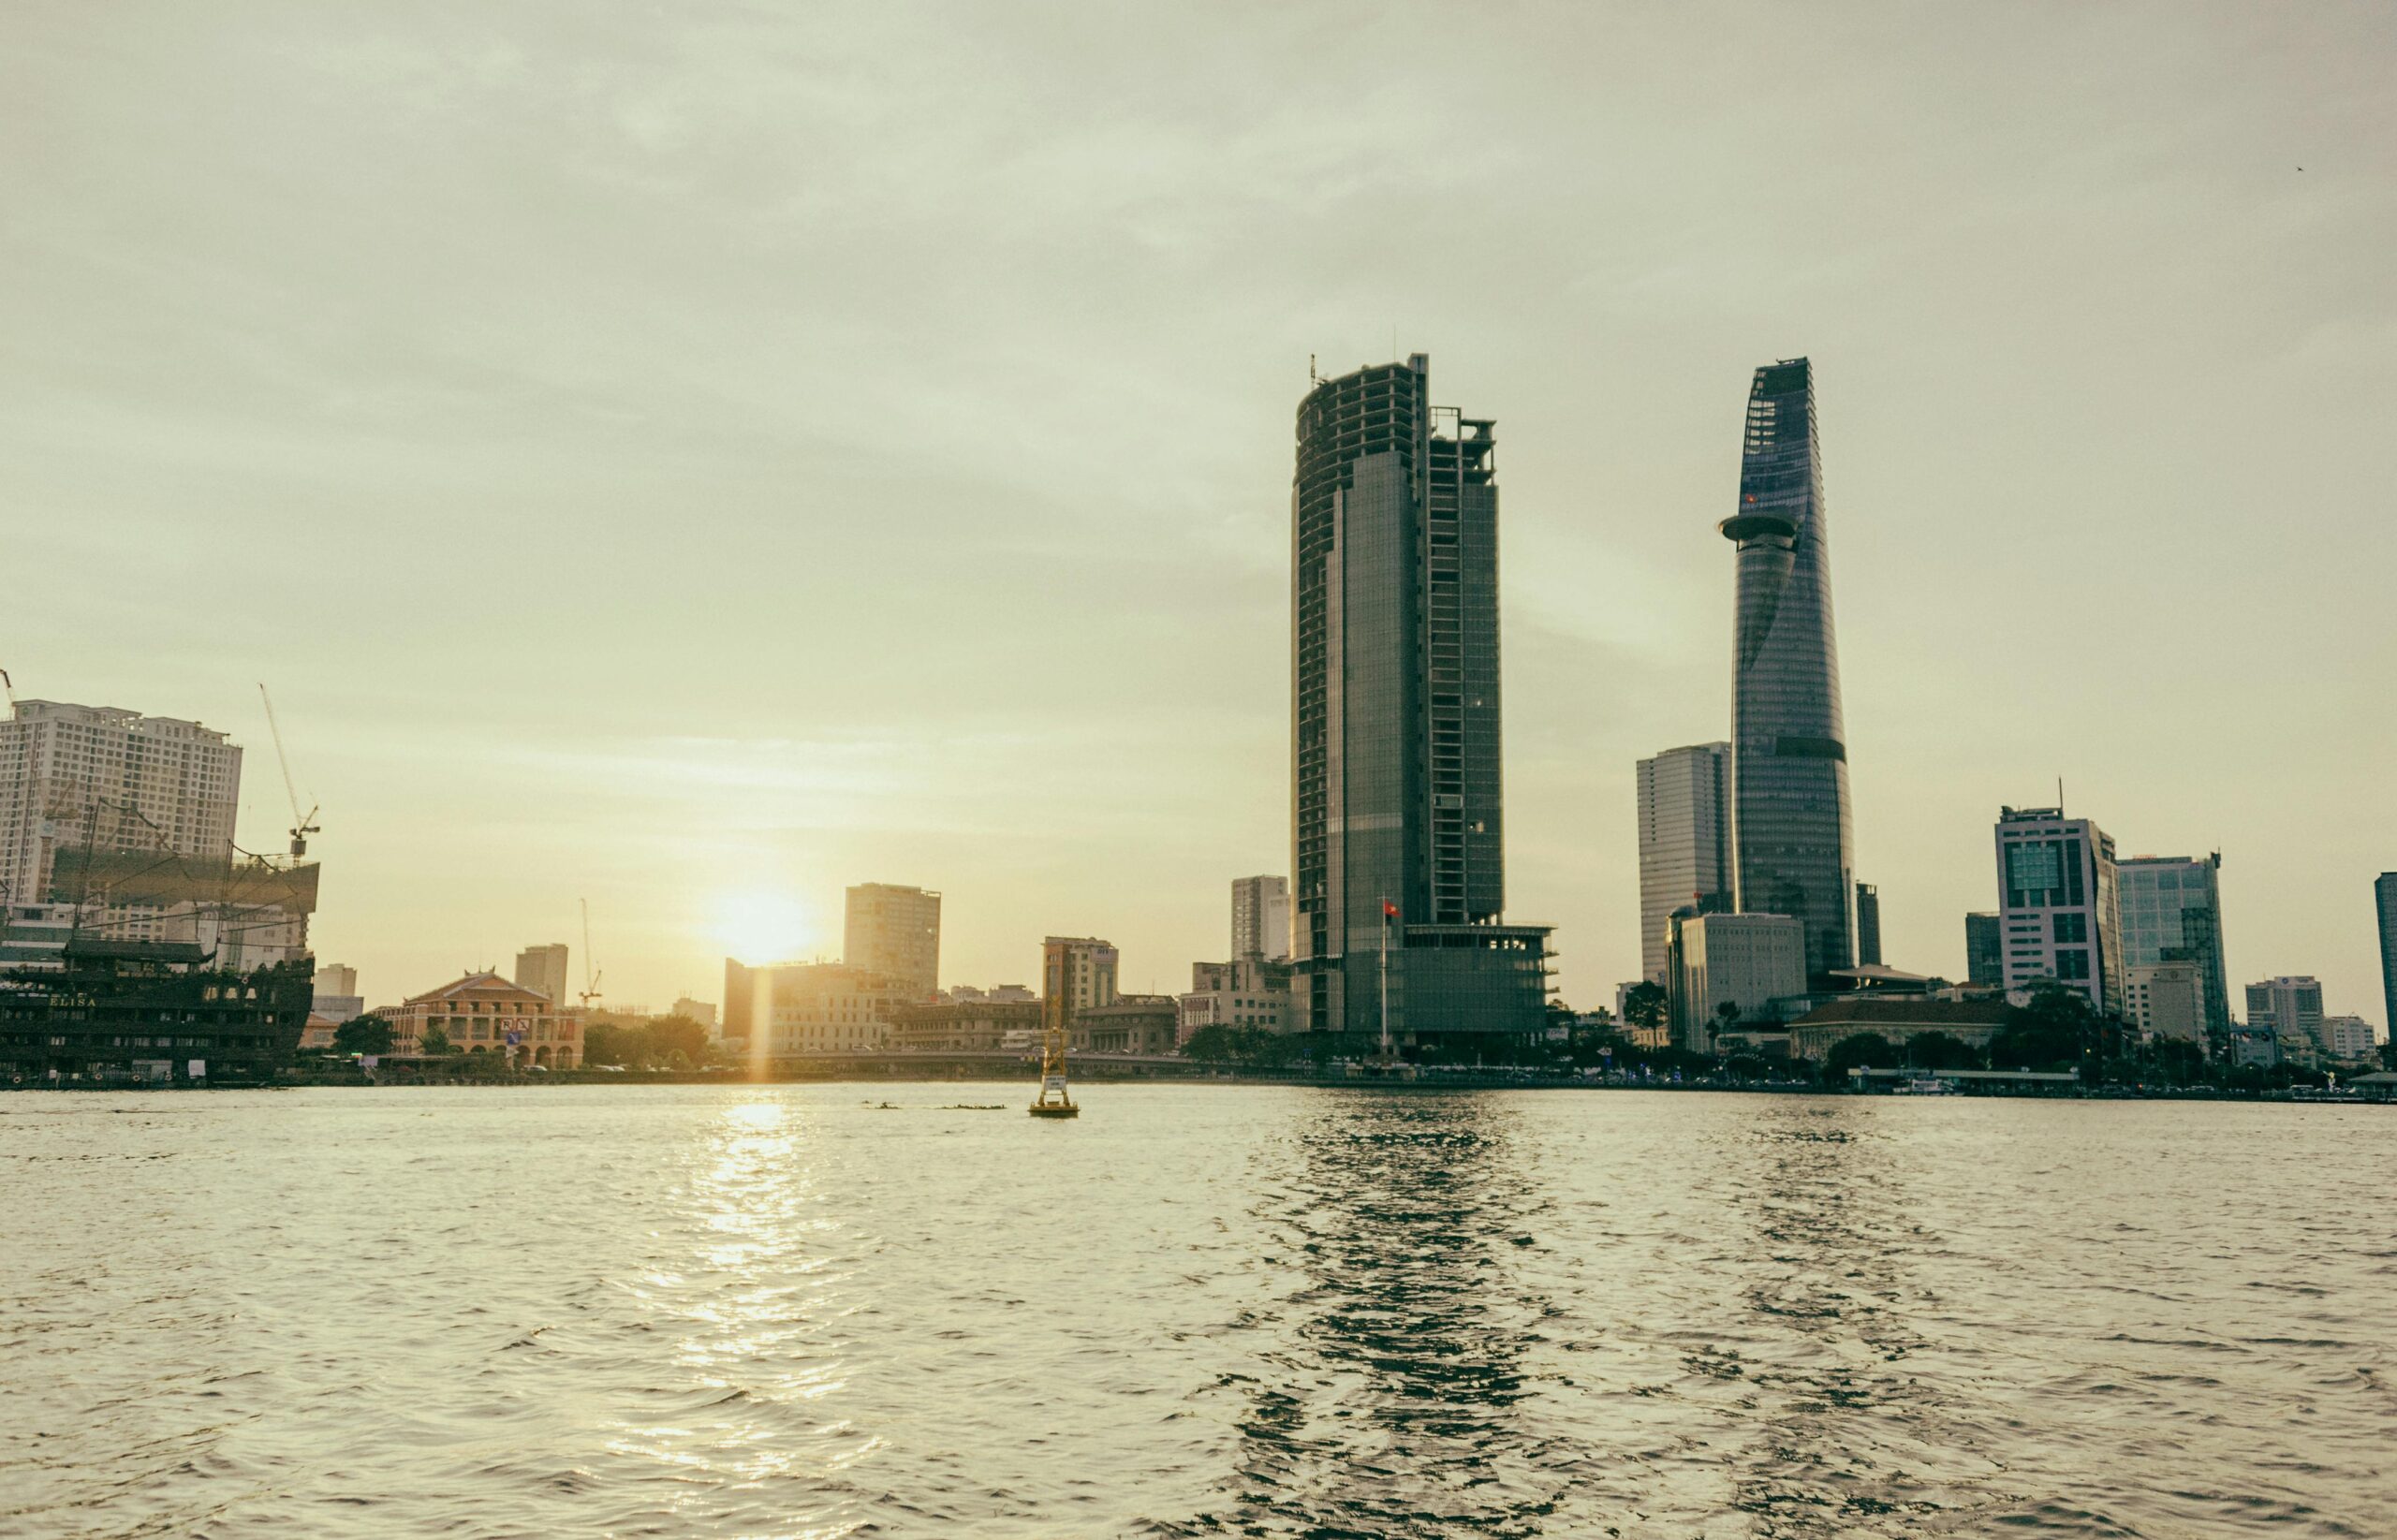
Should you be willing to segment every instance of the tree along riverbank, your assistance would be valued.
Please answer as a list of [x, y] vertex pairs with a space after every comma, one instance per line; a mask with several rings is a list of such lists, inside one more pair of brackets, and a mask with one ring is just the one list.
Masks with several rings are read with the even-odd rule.
[[[1616, 1073], [1593, 1075], [1544, 1069], [1454, 1069], [1424, 1071], [1403, 1077], [1346, 1071], [1251, 1070], [1198, 1065], [1169, 1060], [1113, 1062], [1096, 1057], [1073, 1062], [1072, 1078], [1079, 1084], [1166, 1083], [1230, 1087], [1290, 1086], [1416, 1093], [1488, 1090], [1706, 1092], [1808, 1096], [1914, 1093], [1937, 1082], [1940, 1095], [2091, 1100], [2189, 1100], [2234, 1102], [2392, 1103], [2391, 1087], [2242, 1086], [1940, 1080], [1933, 1071], [1910, 1079], [1839, 1083], [1740, 1076]], [[174, 1086], [79, 1082], [62, 1086], [28, 1084], [7, 1089], [89, 1091], [315, 1088], [525, 1087], [796, 1084], [956, 1085], [1036, 1089], [1037, 1065], [1028, 1062], [1015, 1074], [991, 1064], [940, 1066], [907, 1056], [846, 1056], [820, 1064], [779, 1064], [759, 1072], [739, 1069], [627, 1071], [589, 1070], [457, 1075], [379, 1066], [375, 1071], [316, 1069], [291, 1072], [268, 1084]]]

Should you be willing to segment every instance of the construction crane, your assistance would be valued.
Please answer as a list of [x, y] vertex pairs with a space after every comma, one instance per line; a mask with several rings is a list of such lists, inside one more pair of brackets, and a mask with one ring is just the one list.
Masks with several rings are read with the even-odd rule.
[[584, 987], [579, 997], [584, 1010], [588, 1013], [601, 997], [600, 985], [603, 975], [593, 971], [591, 939], [588, 911], [588, 900], [581, 900], [585, 980]]
[[321, 831], [316, 821], [319, 808], [313, 804], [304, 814], [301, 811], [296, 789], [270, 695], [264, 682], [258, 684], [295, 823], [290, 829], [290, 855], [296, 858], [304, 856], [307, 848], [306, 836]]
[[5, 690], [7, 701], [13, 718], [17, 702], [12, 680], [5, 668], [0, 668], [0, 690]]

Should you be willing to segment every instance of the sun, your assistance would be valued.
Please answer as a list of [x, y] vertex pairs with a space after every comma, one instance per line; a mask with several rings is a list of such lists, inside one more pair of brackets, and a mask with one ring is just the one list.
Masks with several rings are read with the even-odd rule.
[[749, 966], [788, 961], [800, 955], [816, 940], [817, 930], [808, 907], [787, 895], [761, 890], [722, 895], [715, 903], [710, 933], [729, 957]]

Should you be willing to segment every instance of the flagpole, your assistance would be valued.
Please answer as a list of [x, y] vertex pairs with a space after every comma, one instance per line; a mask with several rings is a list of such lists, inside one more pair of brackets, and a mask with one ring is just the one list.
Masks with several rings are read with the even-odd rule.
[[1393, 907], [1385, 897], [1382, 902], [1381, 945], [1379, 961], [1380, 1057], [1386, 1063], [1392, 1056], [1389, 1021], [1389, 976], [1388, 972], [1390, 923]]

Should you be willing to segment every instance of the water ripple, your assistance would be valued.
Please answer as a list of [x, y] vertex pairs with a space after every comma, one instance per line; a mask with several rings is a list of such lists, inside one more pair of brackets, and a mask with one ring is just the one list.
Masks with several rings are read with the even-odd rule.
[[843, 1088], [616, 1088], [9, 1097], [0, 1110], [0, 1533], [14, 1537], [744, 1536], [1735, 1536], [2391, 1534], [2397, 1511], [2379, 1474], [2397, 1405], [2383, 1308], [2397, 1264], [2372, 1191], [2323, 1186], [2322, 1173], [2397, 1167], [2397, 1123], [2380, 1109], [1092, 1086], [1079, 1124], [1007, 1117], [1021, 1087], [881, 1090], [870, 1107]]

